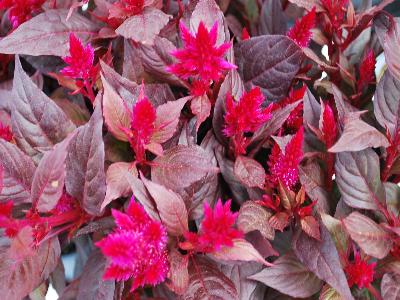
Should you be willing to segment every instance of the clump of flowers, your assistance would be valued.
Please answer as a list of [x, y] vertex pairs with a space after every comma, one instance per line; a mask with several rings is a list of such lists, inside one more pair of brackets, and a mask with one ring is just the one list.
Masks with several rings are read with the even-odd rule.
[[39, 13], [42, 9], [42, 5], [47, 1], [45, 0], [2, 0], [0, 3], [0, 10], [8, 10], [8, 16], [13, 28], [16, 28], [23, 23], [32, 18], [35, 14]]
[[115, 279], [118, 281], [125, 281], [132, 278], [131, 291], [146, 285], [156, 285], [165, 280], [169, 269], [166, 247], [167, 243], [167, 234], [163, 225], [157, 221], [152, 220], [147, 214], [142, 207], [132, 199], [125, 213], [113, 209], [112, 213], [117, 227], [114, 231], [96, 244], [110, 261], [104, 275], [104, 279]]
[[181, 248], [187, 250], [193, 250], [198, 252], [209, 253], [217, 252], [224, 246], [229, 247], [233, 246], [233, 240], [239, 238], [243, 237], [243, 233], [239, 230], [233, 228], [238, 214], [236, 213], [232, 213], [230, 209], [231, 204], [231, 200], [229, 200], [223, 204], [220, 198], [212, 210], [208, 203], [204, 203], [204, 217], [200, 225], [200, 229], [198, 233], [189, 232], [185, 233], [185, 242], [181, 243]]
[[235, 156], [246, 153], [246, 147], [248, 146], [249, 140], [245, 134], [248, 133], [253, 133], [264, 123], [271, 117], [270, 110], [271, 112], [271, 107], [262, 109], [262, 105], [265, 99], [259, 88], [255, 88], [247, 93], [244, 93], [237, 103], [229, 93], [226, 99], [226, 113], [224, 118], [225, 122], [223, 131], [226, 136], [231, 138]]
[[231, 46], [231, 43], [223, 43], [217, 47], [218, 27], [218, 22], [215, 22], [212, 28], [208, 31], [204, 23], [200, 22], [196, 34], [192, 34], [182, 21], [179, 26], [184, 45], [184, 49], [177, 49], [171, 53], [178, 59], [178, 63], [172, 65], [168, 67], [168, 71], [185, 80], [192, 79], [192, 89], [195, 95], [204, 94], [212, 82], [217, 82], [226, 71], [237, 68], [234, 64], [227, 62], [224, 57], [226, 53]]
[[371, 261], [369, 264], [367, 260], [361, 258], [359, 251], [355, 250], [354, 253], [354, 259], [351, 261], [349, 261], [344, 270], [347, 275], [349, 286], [357, 285], [359, 289], [369, 287], [372, 282], [374, 278], [375, 269], [376, 263]]
[[70, 56], [63, 57], [63, 59], [67, 65], [59, 72], [63, 75], [74, 80], [74, 82], [78, 89], [73, 93], [80, 93], [89, 98], [92, 103], [94, 102], [95, 96], [93, 91], [93, 87], [98, 76], [99, 70], [97, 66], [94, 66], [94, 51], [93, 47], [89, 44], [84, 47], [81, 41], [77, 38], [75, 34], [71, 33], [70, 36]]

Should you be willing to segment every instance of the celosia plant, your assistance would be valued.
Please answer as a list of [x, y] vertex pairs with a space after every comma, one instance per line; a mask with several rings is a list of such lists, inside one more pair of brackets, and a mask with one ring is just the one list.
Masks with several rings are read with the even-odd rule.
[[223, 1], [207, 0], [180, 1], [126, 0], [2, 0], [0, 6], [0, 288], [4, 300], [41, 299], [55, 290], [60, 299], [172, 299], [221, 299], [225, 300], [270, 299], [362, 299], [395, 300], [400, 299], [400, 27], [394, 1], [306, 0]]

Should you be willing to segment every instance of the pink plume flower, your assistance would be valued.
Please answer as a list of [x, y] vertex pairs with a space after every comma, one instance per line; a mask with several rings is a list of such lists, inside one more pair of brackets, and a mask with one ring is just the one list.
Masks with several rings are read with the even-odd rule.
[[344, 19], [346, 14], [348, 2], [350, 2], [347, 0], [321, 0], [321, 4], [325, 9], [330, 21], [334, 31], [340, 36], [342, 31], [341, 27], [343, 24]]
[[147, 285], [156, 285], [164, 281], [167, 275], [169, 268], [166, 249], [167, 241], [167, 234], [166, 230], [162, 224], [151, 219], [140, 205], [132, 200], [125, 214], [117, 210], [112, 210], [112, 214], [115, 220], [117, 228], [113, 232], [95, 244], [110, 261], [110, 263], [105, 272], [104, 279], [114, 279], [118, 281], [125, 281], [131, 278], [133, 279], [131, 290]]
[[87, 80], [92, 78], [95, 71], [93, 64], [94, 60], [94, 51], [93, 47], [89, 44], [84, 47], [81, 41], [76, 37], [74, 33], [70, 33], [70, 56], [63, 57], [63, 59], [68, 65], [60, 71], [63, 75], [74, 79], [78, 79]]
[[268, 163], [270, 174], [268, 177], [269, 181], [276, 186], [280, 180], [286, 187], [292, 189], [298, 182], [299, 177], [298, 168], [299, 164], [302, 159], [303, 155], [303, 150], [302, 150], [304, 130], [302, 126], [295, 135], [291, 139], [287, 144], [283, 152], [275, 142]]
[[376, 59], [374, 53], [372, 49], [370, 49], [365, 56], [360, 64], [359, 71], [360, 76], [357, 82], [358, 92], [362, 92], [363, 88], [367, 86], [374, 80], [375, 69]]
[[14, 29], [23, 23], [32, 18], [33, 15], [39, 13], [43, 4], [47, 0], [2, 0], [0, 3], [0, 11], [8, 8], [8, 16], [13, 28]]
[[185, 80], [189, 79], [190, 77], [197, 78], [206, 82], [215, 81], [219, 80], [224, 73], [228, 70], [236, 68], [236, 66], [228, 62], [224, 58], [225, 54], [231, 46], [231, 43], [224, 43], [217, 47], [218, 21], [214, 24], [209, 32], [203, 22], [200, 22], [196, 35], [193, 35], [185, 26], [181, 21], [180, 26], [181, 35], [184, 45], [183, 49], [176, 50], [172, 53], [179, 61], [179, 63], [169, 66], [168, 71]]
[[243, 154], [246, 152], [246, 148], [248, 144], [248, 139], [243, 135], [246, 133], [253, 133], [265, 122], [271, 117], [270, 110], [270, 106], [263, 110], [261, 106], [265, 98], [261, 92], [260, 88], [256, 87], [248, 92], [243, 94], [239, 102], [235, 102], [232, 96], [228, 93], [226, 100], [226, 105], [225, 124], [223, 132], [227, 137], [232, 137], [236, 155]]
[[144, 91], [144, 87], [142, 84], [142, 88], [138, 99], [132, 110], [131, 115], [131, 121], [129, 129], [123, 128], [124, 131], [129, 138], [130, 144], [136, 155], [136, 160], [141, 162], [145, 161], [145, 146], [150, 143], [151, 137], [155, 131], [156, 111], [149, 99], [145, 96]]
[[316, 11], [315, 7], [299, 20], [296, 20], [295, 25], [287, 32], [287, 36], [293, 40], [295, 42], [301, 47], [307, 47], [311, 38], [312, 34], [311, 29], [315, 28], [316, 15]]
[[5, 126], [0, 120], [0, 138], [5, 140], [9, 142], [13, 139], [13, 135], [9, 126]]
[[356, 284], [360, 289], [364, 287], [368, 287], [372, 283], [374, 275], [376, 263], [369, 263], [365, 260], [361, 259], [360, 253], [356, 250], [354, 253], [354, 261], [348, 263], [344, 270], [347, 276], [349, 286], [351, 287]]
[[182, 243], [182, 248], [189, 250], [189, 249], [193, 249], [199, 252], [208, 253], [219, 251], [223, 245], [229, 247], [233, 246], [233, 239], [240, 238], [244, 235], [242, 232], [234, 228], [233, 225], [235, 224], [238, 213], [232, 213], [230, 209], [231, 204], [231, 200], [229, 200], [223, 205], [220, 198], [212, 210], [207, 202], [204, 205], [204, 218], [201, 223], [199, 232], [197, 233], [188, 232], [185, 234], [186, 242]]

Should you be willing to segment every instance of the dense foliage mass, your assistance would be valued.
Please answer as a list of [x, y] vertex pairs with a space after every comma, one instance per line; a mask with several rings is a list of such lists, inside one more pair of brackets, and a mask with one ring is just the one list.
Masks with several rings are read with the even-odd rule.
[[[61, 299], [175, 299], [196, 300], [207, 299], [242, 300], [307, 298], [326, 300], [377, 299], [400, 300], [400, 35], [400, 21], [384, 9], [394, 0], [384, 0], [373, 6], [370, 1], [326, 0], [164, 0], [1, 0], [0, 5], [0, 263], [0, 293], [5, 300], [43, 299], [51, 283]], [[62, 257], [76, 255], [74, 275], [66, 277]]]

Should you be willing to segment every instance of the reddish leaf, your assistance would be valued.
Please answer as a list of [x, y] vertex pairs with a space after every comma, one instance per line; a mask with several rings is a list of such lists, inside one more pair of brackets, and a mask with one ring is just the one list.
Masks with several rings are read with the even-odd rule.
[[202, 123], [209, 117], [211, 110], [211, 103], [206, 94], [202, 96], [200, 96], [194, 97], [191, 101], [191, 110], [193, 114], [197, 117], [196, 124], [196, 130], [197, 132], [199, 128]]
[[177, 190], [187, 187], [196, 182], [206, 177], [210, 173], [214, 173], [219, 170], [212, 163], [208, 154], [200, 146], [190, 146], [190, 147], [179, 145], [164, 152], [163, 156], [157, 157], [153, 162], [151, 171], [153, 181], [161, 184], [170, 189]]
[[182, 199], [179, 195], [168, 189], [163, 186], [146, 179], [146, 178], [142, 176], [142, 180], [147, 190], [155, 202], [162, 222], [165, 225], [168, 232], [173, 235], [179, 236], [188, 231], [188, 215], [187, 210], [184, 203]]
[[186, 97], [173, 101], [169, 101], [166, 103], [157, 107], [156, 112], [155, 131], [150, 140], [154, 143], [163, 143], [169, 140], [174, 134], [177, 126], [179, 122], [179, 117], [182, 109], [186, 103], [191, 97]]
[[173, 248], [169, 254], [170, 272], [168, 277], [170, 281], [167, 285], [172, 291], [179, 295], [181, 295], [185, 292], [188, 287], [189, 283], [189, 277], [188, 268], [189, 258], [187, 255], [185, 256], [179, 253], [179, 251]]
[[400, 280], [400, 276], [395, 274], [390, 274], [388, 273], [383, 276], [381, 283], [382, 297], [386, 300], [394, 300], [399, 299], [400, 295], [400, 284], [399, 286]]
[[48, 278], [50, 274], [57, 266], [61, 252], [59, 243], [57, 238], [54, 238], [41, 244], [34, 252], [18, 261], [16, 261], [12, 254], [4, 245], [4, 242], [0, 252], [0, 287], [2, 291], [2, 295], [7, 299], [13, 300], [22, 299], [26, 296]]
[[377, 258], [382, 259], [388, 254], [392, 247], [392, 241], [388, 233], [381, 227], [369, 218], [357, 212], [354, 212], [344, 219], [343, 218], [343, 223], [352, 238], [366, 254], [370, 255]]
[[14, 204], [18, 204], [22, 202], [31, 202], [31, 186], [33, 177], [35, 170], [35, 166], [32, 160], [21, 151], [14, 145], [0, 138], [0, 164], [2, 167], [2, 187], [0, 195], [0, 201], [13, 200]]
[[398, 131], [400, 118], [400, 108], [399, 104], [400, 94], [400, 80], [395, 79], [390, 72], [385, 72], [383, 76], [379, 82], [377, 86], [374, 98], [375, 98], [374, 105], [374, 111], [376, 118], [382, 127], [387, 128], [390, 133], [392, 138], [395, 137]]
[[292, 246], [295, 254], [302, 263], [319, 278], [327, 283], [340, 293], [342, 297], [349, 300], [354, 299], [348, 286], [346, 277], [341, 266], [339, 256], [334, 243], [328, 231], [324, 226], [320, 226], [321, 234], [321, 240], [319, 241], [310, 237], [305, 233], [301, 231], [297, 233], [292, 242]]
[[234, 173], [239, 180], [248, 187], [256, 187], [263, 188], [265, 180], [265, 171], [261, 164], [255, 160], [244, 156], [238, 156], [235, 162], [234, 169]]
[[0, 52], [8, 54], [23, 54], [36, 56], [41, 55], [53, 55], [62, 57], [69, 54], [69, 34], [74, 33], [82, 42], [86, 43], [90, 37], [98, 32], [98, 25], [78, 13], [73, 13], [67, 22], [68, 9], [51, 9], [34, 17], [20, 26], [14, 31], [0, 41]]
[[365, 209], [377, 209], [376, 201], [385, 201], [385, 193], [384, 188], [380, 180], [380, 171], [378, 155], [371, 149], [367, 149], [359, 152], [341, 152], [336, 155], [335, 171], [336, 175], [336, 181], [344, 202], [351, 207]]
[[283, 231], [284, 228], [289, 225], [289, 216], [287, 213], [283, 212], [278, 212], [269, 219], [269, 223], [271, 227], [277, 230], [282, 231]]
[[342, 223], [342, 222], [324, 213], [322, 214], [321, 215], [321, 220], [330, 233], [334, 242], [339, 253], [344, 253], [347, 251], [350, 241], [349, 236], [345, 229], [345, 228]]
[[304, 8], [309, 11], [313, 9], [313, 7], [317, 7], [317, 8], [321, 9], [321, 6], [318, 0], [291, 0], [288, 2], [290, 2], [297, 5], [298, 6]]
[[191, 261], [189, 265], [189, 272], [190, 276], [189, 281], [189, 286], [185, 294], [178, 299], [183, 300], [208, 300], [212, 299], [231, 300], [238, 300], [238, 295], [235, 286], [230, 279], [223, 274], [216, 266], [209, 261], [205, 259], [196, 258]]
[[350, 116], [344, 118], [344, 130], [338, 141], [328, 150], [331, 152], [356, 151], [364, 150], [364, 149], [372, 147], [388, 147], [389, 143], [386, 137], [376, 129], [363, 121], [357, 117]]
[[293, 27], [288, 31], [287, 36], [293, 40], [298, 46], [303, 47], [307, 47], [312, 36], [312, 34], [311, 30], [315, 27], [316, 15], [316, 11], [315, 6], [312, 10], [305, 15], [299, 20], [296, 20], [296, 21]]
[[103, 121], [100, 102], [98, 103], [90, 120], [87, 124], [78, 128], [75, 137], [70, 141], [69, 152], [67, 157], [66, 166], [67, 174], [65, 183], [67, 192], [72, 196], [79, 200], [86, 212], [92, 215], [100, 215], [103, 202], [105, 197], [106, 189], [106, 178], [104, 170], [104, 159], [105, 155], [104, 148], [104, 143], [102, 137], [102, 131]]
[[33, 179], [31, 193], [32, 191], [32, 205], [37, 208], [39, 212], [47, 212], [53, 209], [57, 204], [59, 199], [63, 193], [65, 177], [65, 162], [67, 155], [67, 149], [71, 140], [76, 133], [72, 133], [63, 141], [55, 145], [53, 149], [45, 153], [38, 166], [35, 172]]
[[162, 28], [166, 25], [171, 17], [160, 10], [153, 7], [146, 7], [142, 13], [131, 17], [124, 21], [125, 22], [116, 29], [116, 33], [128, 39], [132, 39], [137, 42], [149, 45], [153, 44], [155, 36], [157, 36]]
[[102, 279], [107, 262], [104, 256], [98, 250], [94, 250], [88, 260], [82, 272], [81, 278], [80, 276], [78, 293], [76, 299], [79, 300], [93, 299], [106, 300], [113, 299], [115, 287], [115, 282], [107, 280], [107, 281]]
[[301, 227], [303, 231], [311, 237], [315, 239], [320, 240], [320, 230], [318, 221], [312, 216], [306, 216], [300, 220]]
[[394, 77], [398, 80], [400, 80], [400, 63], [399, 65], [400, 57], [400, 50], [398, 46], [400, 43], [400, 25], [396, 22], [392, 21], [390, 27], [386, 33], [384, 37], [384, 41], [382, 45], [383, 48], [388, 69]]
[[103, 111], [105, 122], [108, 128], [113, 135], [118, 139], [124, 141], [128, 141], [128, 139], [122, 128], [130, 128], [130, 117], [129, 112], [127, 109], [127, 105], [124, 105], [124, 101], [117, 93], [114, 89], [108, 82], [102, 74], [101, 77], [104, 89], [103, 102]]
[[268, 221], [272, 214], [261, 206], [257, 204], [253, 201], [247, 201], [240, 207], [239, 215], [237, 221], [237, 225], [239, 229], [246, 233], [256, 230], [260, 231], [260, 232], [266, 239], [274, 240], [275, 234], [274, 229], [269, 225]]
[[131, 187], [127, 178], [127, 173], [129, 173], [133, 176], [137, 178], [138, 174], [135, 166], [130, 163], [122, 162], [118, 162], [111, 164], [107, 170], [106, 177], [106, 182], [107, 186], [105, 198], [101, 208], [103, 209], [111, 202], [116, 199], [120, 197], [127, 197], [131, 191]]
[[13, 90], [14, 98], [12, 102], [11, 114], [12, 130], [16, 141], [20, 148], [37, 162], [41, 156], [41, 150], [45, 149], [49, 149], [55, 144], [63, 140], [75, 127], [74, 125], [57, 105], [41, 91], [23, 70], [18, 57], [17, 56], [15, 66], [13, 86]]
[[235, 55], [239, 73], [243, 78], [245, 85], [250, 86], [255, 85], [261, 87], [268, 101], [276, 101], [285, 98], [294, 77], [299, 70], [302, 59], [302, 51], [296, 44], [287, 37], [276, 35], [267, 35], [265, 36], [255, 37], [237, 44], [235, 48]]
[[311, 272], [292, 254], [287, 254], [280, 257], [275, 261], [273, 266], [264, 269], [260, 272], [248, 278], [251, 279], [256, 280], [289, 296], [294, 297], [305, 298], [310, 297], [316, 293], [321, 289], [322, 283], [320, 279]]

